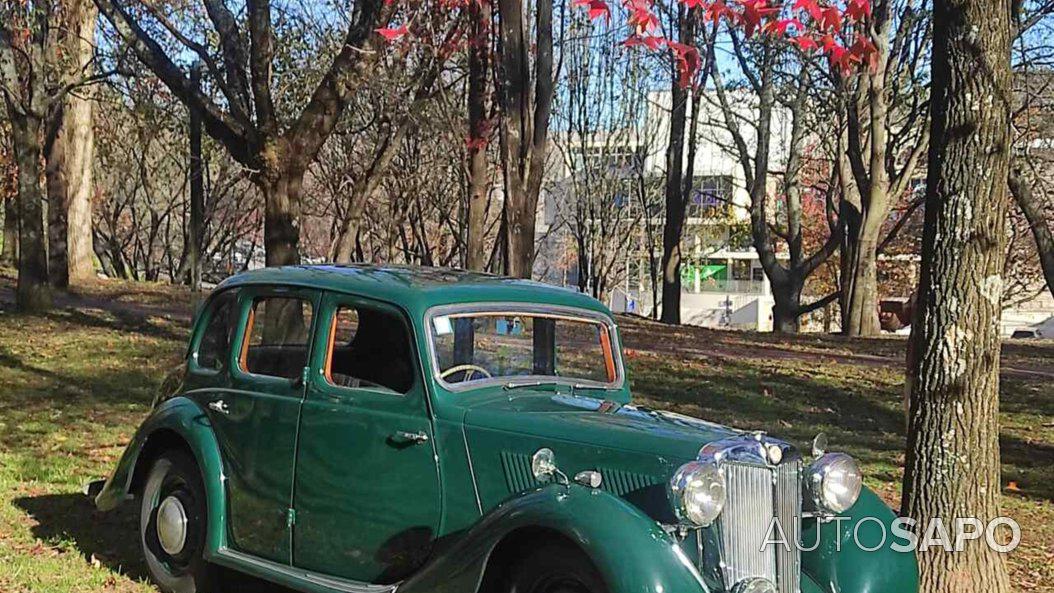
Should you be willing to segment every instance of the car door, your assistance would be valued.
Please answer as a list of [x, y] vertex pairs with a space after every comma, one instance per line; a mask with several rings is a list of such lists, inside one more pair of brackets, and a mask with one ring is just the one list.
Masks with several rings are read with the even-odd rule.
[[323, 298], [313, 369], [302, 411], [295, 485], [294, 563], [297, 567], [360, 582], [391, 583], [404, 577], [425, 561], [435, 540], [440, 514], [439, 477], [425, 391], [407, 317], [395, 307], [363, 298], [327, 293]]
[[229, 537], [235, 549], [280, 563], [291, 562], [292, 494], [297, 430], [312, 339], [314, 314], [320, 297], [319, 291], [297, 288], [273, 287], [245, 287], [239, 293], [239, 324], [232, 341], [229, 386], [216, 391], [205, 405], [218, 437], [227, 475]]

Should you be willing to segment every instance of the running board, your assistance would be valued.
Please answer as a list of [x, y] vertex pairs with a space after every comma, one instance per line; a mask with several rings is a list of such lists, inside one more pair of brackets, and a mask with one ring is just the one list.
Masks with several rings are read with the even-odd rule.
[[377, 585], [338, 578], [278, 563], [224, 547], [210, 558], [214, 563], [298, 590], [311, 592], [319, 589], [333, 593], [395, 593], [399, 584], [387, 585]]

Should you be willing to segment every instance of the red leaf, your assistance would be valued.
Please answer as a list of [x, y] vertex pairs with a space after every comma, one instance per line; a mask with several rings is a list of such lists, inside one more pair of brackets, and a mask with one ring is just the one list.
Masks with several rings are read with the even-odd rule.
[[627, 20], [628, 24], [635, 29], [637, 34], [641, 34], [649, 31], [655, 28], [659, 24], [659, 20], [651, 10], [651, 5], [650, 0], [626, 0], [625, 5], [629, 13]]
[[404, 36], [408, 33], [408, 28], [405, 24], [398, 27], [377, 28], [374, 30], [389, 42], [396, 40]]
[[629, 47], [635, 47], [644, 46], [653, 51], [659, 49], [666, 41], [664, 37], [649, 35], [639, 35], [635, 34], [629, 36], [623, 43], [624, 46]]
[[698, 49], [690, 45], [671, 41], [667, 41], [668, 46], [674, 55], [679, 75], [679, 84], [683, 87], [690, 87], [701, 66], [701, 61]]
[[804, 27], [798, 19], [793, 18], [789, 19], [782, 19], [769, 21], [764, 28], [764, 32], [780, 36], [786, 36], [788, 28], [793, 26], [795, 30], [800, 32]]
[[793, 6], [793, 10], [803, 10], [815, 21], [819, 22], [822, 17], [822, 10], [816, 0], [796, 0]]
[[814, 37], [810, 35], [803, 34], [792, 38], [791, 42], [798, 46], [801, 51], [814, 51], [819, 47]]
[[762, 20], [769, 17], [774, 14], [778, 13], [779, 9], [768, 6], [767, 0], [740, 0], [743, 7], [742, 19], [745, 32], [748, 37], [753, 35], [758, 26]]
[[574, 0], [573, 6], [587, 8], [588, 10], [588, 16], [590, 20], [595, 20], [601, 17], [605, 17], [609, 22], [611, 15], [609, 5], [603, 0]]
[[721, 0], [715, 0], [705, 11], [703, 17], [704, 21], [717, 21], [723, 17], [732, 17], [736, 14]]
[[849, 52], [853, 58], [861, 63], [867, 63], [873, 72], [877, 67], [877, 49], [874, 43], [867, 37], [858, 33], [855, 41], [849, 49]]
[[841, 13], [836, 7], [827, 7], [822, 10], [821, 18], [819, 20], [819, 25], [822, 29], [826, 30], [830, 29], [840, 33], [842, 21]]
[[862, 21], [866, 18], [871, 17], [872, 11], [870, 0], [850, 0], [844, 15], [851, 20], [858, 22]]
[[686, 8], [690, 9], [692, 8], [705, 6], [705, 0], [679, 0]]

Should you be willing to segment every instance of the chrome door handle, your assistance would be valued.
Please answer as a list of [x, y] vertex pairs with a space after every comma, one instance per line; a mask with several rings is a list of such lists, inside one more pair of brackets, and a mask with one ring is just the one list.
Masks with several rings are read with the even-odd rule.
[[230, 413], [229, 406], [222, 400], [216, 400], [208, 403], [208, 407], [212, 410], [226, 415]]
[[390, 439], [397, 444], [421, 444], [429, 441], [429, 436], [423, 432], [419, 432], [397, 431], [390, 436]]

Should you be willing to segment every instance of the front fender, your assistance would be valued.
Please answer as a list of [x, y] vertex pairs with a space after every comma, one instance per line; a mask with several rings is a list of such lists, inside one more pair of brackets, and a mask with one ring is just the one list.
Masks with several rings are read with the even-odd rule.
[[[209, 532], [206, 539], [206, 554], [210, 556], [225, 546], [226, 518], [224, 487], [225, 479], [219, 445], [208, 417], [198, 404], [186, 397], [176, 397], [163, 402], [155, 408], [139, 428], [122, 455], [115, 469], [95, 499], [96, 508], [105, 512], [116, 507], [132, 494], [132, 480], [137, 471], [148, 471], [148, 467], [140, 467], [140, 459], [154, 439], [173, 434], [183, 441], [193, 453], [199, 467], [206, 494]], [[148, 459], [142, 459], [143, 464], [148, 463]]]
[[399, 593], [461, 593], [478, 590], [490, 554], [504, 537], [521, 528], [543, 528], [557, 532], [579, 545], [593, 561], [613, 593], [703, 592], [708, 590], [692, 563], [672, 539], [655, 521], [627, 502], [608, 493], [574, 484], [567, 486], [553, 484], [528, 492], [504, 502], [486, 515], [471, 528], [457, 537], [457, 542], [435, 557], [413, 577], [399, 587]]
[[819, 590], [828, 593], [916, 593], [919, 587], [917, 562], [914, 553], [893, 551], [891, 545], [906, 542], [893, 539], [890, 526], [897, 517], [872, 490], [864, 487], [858, 500], [848, 512], [841, 514], [846, 520], [819, 524], [813, 520], [803, 525], [802, 542], [805, 549], [817, 545], [816, 549], [802, 553], [802, 571], [819, 586]]

